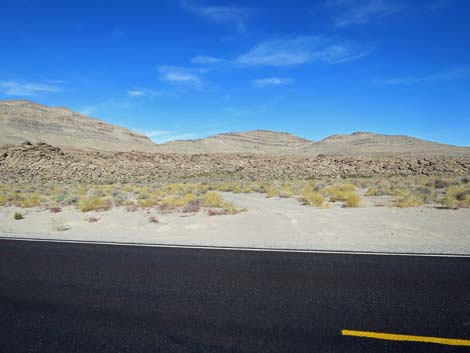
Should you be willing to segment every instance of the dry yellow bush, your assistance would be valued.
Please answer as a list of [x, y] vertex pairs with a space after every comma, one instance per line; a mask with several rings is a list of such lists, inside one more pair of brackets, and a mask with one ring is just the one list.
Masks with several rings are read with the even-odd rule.
[[347, 207], [358, 207], [360, 204], [361, 200], [360, 195], [353, 191], [349, 191], [351, 192], [347, 192], [344, 197], [345, 205]]
[[203, 199], [202, 205], [206, 207], [211, 207], [222, 208], [224, 202], [222, 197], [218, 192], [214, 191], [210, 191], [208, 192], [207, 192]]
[[78, 209], [79, 207], [80, 211], [85, 212], [94, 211], [102, 209], [104, 205], [104, 201], [101, 198], [97, 197], [81, 197], [78, 204]]
[[3, 195], [0, 195], [0, 206], [4, 206], [7, 202], [7, 198]]
[[404, 208], [411, 207], [415, 207], [423, 205], [424, 203], [422, 195], [417, 194], [415, 193], [409, 192], [404, 194], [403, 194], [396, 200], [395, 205], [397, 207]]
[[446, 195], [442, 201], [442, 202], [444, 205], [446, 207], [450, 209], [457, 209], [459, 204], [458, 200], [452, 195]]
[[319, 207], [324, 207], [325, 201], [324, 197], [319, 192], [315, 192], [315, 191], [309, 188], [305, 188], [301, 193], [299, 199], [307, 205]]
[[347, 195], [348, 197], [349, 193], [354, 192], [356, 189], [355, 185], [354, 185], [350, 183], [344, 183], [342, 184], [330, 186], [325, 188], [324, 191], [325, 192], [330, 195], [330, 201], [333, 202], [341, 201], [345, 201]]
[[30, 197], [24, 197], [23, 201], [22, 199], [21, 207], [26, 208], [30, 208], [34, 207], [39, 206], [40, 202], [40, 198], [39, 194], [35, 193], [32, 194], [28, 196]]

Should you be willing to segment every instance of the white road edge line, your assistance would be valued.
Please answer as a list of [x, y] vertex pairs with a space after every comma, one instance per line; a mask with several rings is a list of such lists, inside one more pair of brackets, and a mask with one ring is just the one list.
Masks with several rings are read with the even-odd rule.
[[461, 258], [470, 258], [470, 254], [455, 254], [433, 253], [410, 253], [388, 252], [359, 251], [333, 250], [298, 249], [270, 248], [259, 248], [241, 247], [219, 246], [190, 245], [176, 244], [162, 244], [140, 243], [114, 242], [91, 241], [81, 240], [68, 240], [41, 238], [2, 237], [0, 237], [0, 240], [10, 240], [36, 242], [66, 243], [75, 244], [100, 245], [128, 246], [141, 247], [171, 248], [184, 249], [213, 250], [241, 251], [262, 252], [274, 252], [297, 253], [329, 254], [352, 255], [367, 255], [390, 256], [426, 257], [438, 257]]

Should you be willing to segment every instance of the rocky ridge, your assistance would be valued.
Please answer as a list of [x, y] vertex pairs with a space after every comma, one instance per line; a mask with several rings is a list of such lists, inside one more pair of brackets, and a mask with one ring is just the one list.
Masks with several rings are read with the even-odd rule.
[[191, 155], [133, 152], [101, 153], [103, 152], [66, 153], [57, 147], [42, 143], [37, 144], [25, 143], [21, 145], [7, 145], [0, 148], [0, 181], [9, 183], [54, 182], [70, 183], [75, 182], [101, 183], [112, 182], [140, 182], [186, 180], [201, 180], [205, 181], [224, 180], [244, 180], [259, 181], [301, 179], [324, 177], [386, 176], [427, 175], [470, 175], [470, 158], [437, 157], [427, 158], [404, 158], [328, 156], [324, 155], [305, 157], [229, 154], [205, 154]]

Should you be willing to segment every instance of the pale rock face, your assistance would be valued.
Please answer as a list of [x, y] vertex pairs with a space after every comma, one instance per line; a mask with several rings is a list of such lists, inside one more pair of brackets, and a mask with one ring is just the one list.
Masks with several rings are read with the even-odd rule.
[[180, 141], [172, 141], [159, 145], [159, 151], [166, 152], [173, 152], [193, 154], [198, 153], [244, 153], [255, 154], [278, 155], [284, 155], [295, 154], [302, 149], [312, 145], [313, 142], [293, 135], [288, 133], [262, 130], [253, 130], [255, 131], [226, 133], [215, 135], [204, 139]]
[[97, 151], [149, 151], [155, 146], [146, 136], [121, 127], [111, 125], [97, 119], [90, 118], [63, 107], [53, 108], [23, 100], [17, 101], [0, 101], [0, 144], [18, 144], [26, 141], [35, 142], [43, 142], [60, 147], [65, 150]]

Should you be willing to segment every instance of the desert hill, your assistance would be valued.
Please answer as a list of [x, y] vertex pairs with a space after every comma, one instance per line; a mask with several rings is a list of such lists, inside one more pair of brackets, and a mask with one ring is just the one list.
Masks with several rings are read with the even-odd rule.
[[288, 133], [263, 130], [252, 130], [254, 131], [226, 133], [219, 134], [202, 139], [191, 140], [173, 141], [158, 145], [158, 150], [164, 152], [174, 152], [191, 154], [206, 153], [242, 153], [283, 155], [299, 153], [300, 150], [308, 148], [313, 142], [303, 138], [298, 137]]
[[172, 141], [160, 144], [153, 143], [148, 137], [125, 128], [112, 125], [100, 120], [88, 117], [63, 107], [49, 107], [25, 100], [0, 100], [0, 145], [9, 144], [20, 144], [26, 140], [34, 143], [43, 142], [59, 147], [66, 151], [101, 151], [118, 152], [133, 151], [190, 154], [252, 154], [286, 156], [293, 155], [299, 156], [332, 155], [355, 156], [402, 156], [413, 157], [436, 156], [470, 156], [470, 147], [461, 147], [437, 143], [406, 136], [388, 135], [361, 132], [345, 135], [334, 135], [317, 142], [298, 137], [288, 133], [263, 130], [240, 132], [224, 133], [201, 139]]
[[333, 135], [302, 149], [299, 153], [306, 155], [313, 154], [339, 155], [348, 156], [376, 156], [380, 155], [403, 156], [470, 156], [470, 148], [443, 144], [424, 140], [409, 136], [393, 135], [386, 135], [367, 132], [355, 132], [355, 133], [343, 135]]
[[20, 144], [26, 140], [32, 142], [43, 142], [60, 147], [65, 150], [132, 151], [147, 151], [155, 146], [146, 136], [127, 129], [109, 124], [103, 121], [85, 116], [64, 107], [49, 107], [24, 100], [5, 100], [0, 102], [0, 145], [7, 144]]

